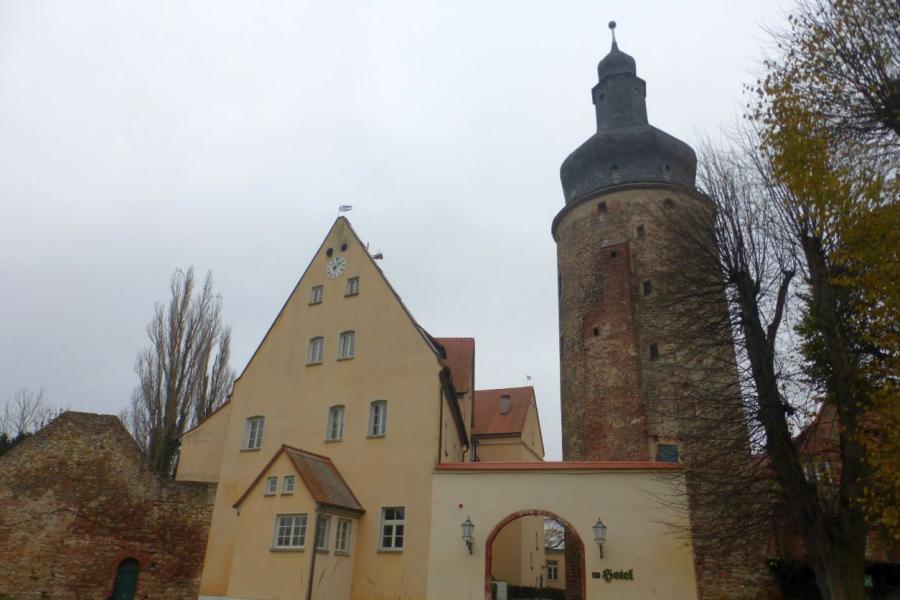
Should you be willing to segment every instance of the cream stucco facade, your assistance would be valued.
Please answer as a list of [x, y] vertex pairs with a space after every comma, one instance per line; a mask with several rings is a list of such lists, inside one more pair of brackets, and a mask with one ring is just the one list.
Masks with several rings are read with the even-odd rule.
[[[516, 435], [504, 429], [510, 418], [505, 411], [491, 425], [472, 435], [481, 405], [474, 387], [474, 345], [463, 359], [451, 360], [443, 346], [416, 323], [344, 217], [336, 221], [235, 385], [228, 402], [199, 426], [182, 437], [178, 479], [219, 482], [200, 587], [201, 599], [238, 600], [340, 600], [485, 598], [485, 583], [506, 568], [512, 584], [539, 586], [544, 571], [543, 514], [557, 515], [577, 530], [587, 548], [587, 598], [605, 598], [615, 589], [619, 598], [695, 599], [691, 548], [657, 523], [678, 519], [652, 502], [658, 471], [677, 467], [646, 462], [630, 466], [545, 463], [537, 406], [531, 388], [509, 388], [527, 400], [516, 407]], [[590, 528], [599, 516], [610, 525], [609, 557], [602, 561], [594, 555]], [[591, 572], [609, 568], [634, 570], [634, 581], [609, 583], [589, 578]], [[319, 471], [304, 470], [286, 456], [289, 447], [320, 462]], [[312, 551], [317, 514], [330, 517], [330, 526], [319, 550]], [[476, 525], [474, 552], [469, 555], [459, 527], [468, 515]], [[337, 520], [348, 521], [349, 542], [338, 539]], [[496, 528], [490, 544], [496, 564], [487, 564], [485, 537]], [[545, 512], [500, 524], [529, 508]], [[472, 439], [479, 438], [478, 462], [473, 462]], [[283, 491], [288, 476], [295, 484], [290, 492]], [[333, 419], [339, 406], [340, 425]]]

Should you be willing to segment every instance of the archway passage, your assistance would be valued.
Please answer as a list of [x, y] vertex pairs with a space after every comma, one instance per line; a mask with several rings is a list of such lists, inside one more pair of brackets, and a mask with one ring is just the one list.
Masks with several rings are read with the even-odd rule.
[[135, 596], [139, 571], [139, 562], [135, 559], [129, 558], [122, 561], [117, 570], [116, 578], [111, 600], [133, 600]]
[[586, 577], [584, 544], [574, 527], [567, 521], [558, 515], [550, 511], [539, 509], [529, 509], [512, 513], [500, 521], [486, 538], [485, 545], [485, 600], [492, 600], [493, 565], [494, 557], [494, 544], [504, 527], [518, 520], [529, 517], [538, 517], [550, 519], [563, 527], [565, 531], [565, 541], [567, 548], [571, 547], [573, 551], [567, 551], [565, 555], [575, 557], [579, 564], [567, 565], [565, 570], [577, 576], [566, 578], [566, 587], [565, 594], [566, 600], [586, 600]]

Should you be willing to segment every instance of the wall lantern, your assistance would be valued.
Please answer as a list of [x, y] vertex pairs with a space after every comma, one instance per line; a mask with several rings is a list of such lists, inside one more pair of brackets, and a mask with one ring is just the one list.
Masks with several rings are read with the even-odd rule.
[[593, 528], [594, 536], [594, 540], [598, 545], [600, 552], [601, 559], [603, 557], [603, 547], [606, 540], [606, 534], [607, 528], [602, 522], [599, 518]]
[[474, 525], [467, 515], [467, 519], [461, 524], [462, 530], [462, 537], [467, 547], [469, 553], [472, 554], [473, 552], [473, 545], [474, 539], [473, 537]]

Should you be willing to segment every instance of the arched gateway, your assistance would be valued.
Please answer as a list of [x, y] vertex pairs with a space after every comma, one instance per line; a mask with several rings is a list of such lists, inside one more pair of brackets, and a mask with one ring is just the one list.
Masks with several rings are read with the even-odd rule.
[[566, 541], [571, 544], [574, 540], [578, 548], [577, 554], [580, 558], [580, 565], [578, 569], [580, 573], [580, 578], [577, 591], [567, 590], [567, 598], [578, 598], [586, 600], [585, 591], [585, 549], [583, 541], [572, 524], [554, 512], [541, 509], [526, 509], [509, 514], [497, 524], [487, 537], [485, 541], [485, 598], [489, 600], [492, 596], [491, 592], [493, 560], [494, 556], [493, 549], [495, 539], [506, 526], [519, 519], [531, 516], [538, 516], [552, 519], [563, 526], [568, 534]]
[[[686, 522], [686, 508], [677, 504], [684, 499], [682, 468], [672, 464], [644, 462], [562, 462], [500, 463], [441, 463], [434, 470], [428, 560], [428, 600], [490, 599], [491, 564], [498, 559], [493, 546], [504, 527], [526, 516], [547, 516], [562, 523], [581, 550], [581, 599], [643, 600], [647, 598], [666, 598], [670, 600], [692, 600], [697, 598], [692, 545], [669, 526]], [[593, 528], [599, 518], [608, 528], [602, 551], [594, 541]], [[462, 524], [472, 525], [470, 538], [465, 539]]]

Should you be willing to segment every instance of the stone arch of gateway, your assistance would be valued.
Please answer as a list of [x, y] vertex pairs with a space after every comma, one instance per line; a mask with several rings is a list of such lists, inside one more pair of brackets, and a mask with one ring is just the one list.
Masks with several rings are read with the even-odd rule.
[[[479, 463], [438, 465], [434, 473], [427, 597], [431, 600], [450, 599], [482, 600], [491, 598], [491, 543], [506, 524], [526, 515], [545, 515], [557, 520], [582, 540], [582, 600], [666, 598], [670, 599], [697, 598], [692, 545], [672, 529], [686, 523], [686, 512], [677, 506], [683, 487], [679, 469], [654, 463], [600, 462], [546, 462], [542, 463]], [[472, 555], [466, 550], [459, 527], [468, 517], [475, 526]], [[608, 528], [602, 556], [591, 530], [599, 517]], [[631, 578], [613, 577], [619, 572], [631, 573]], [[567, 598], [579, 598], [578, 592], [567, 591]]]

